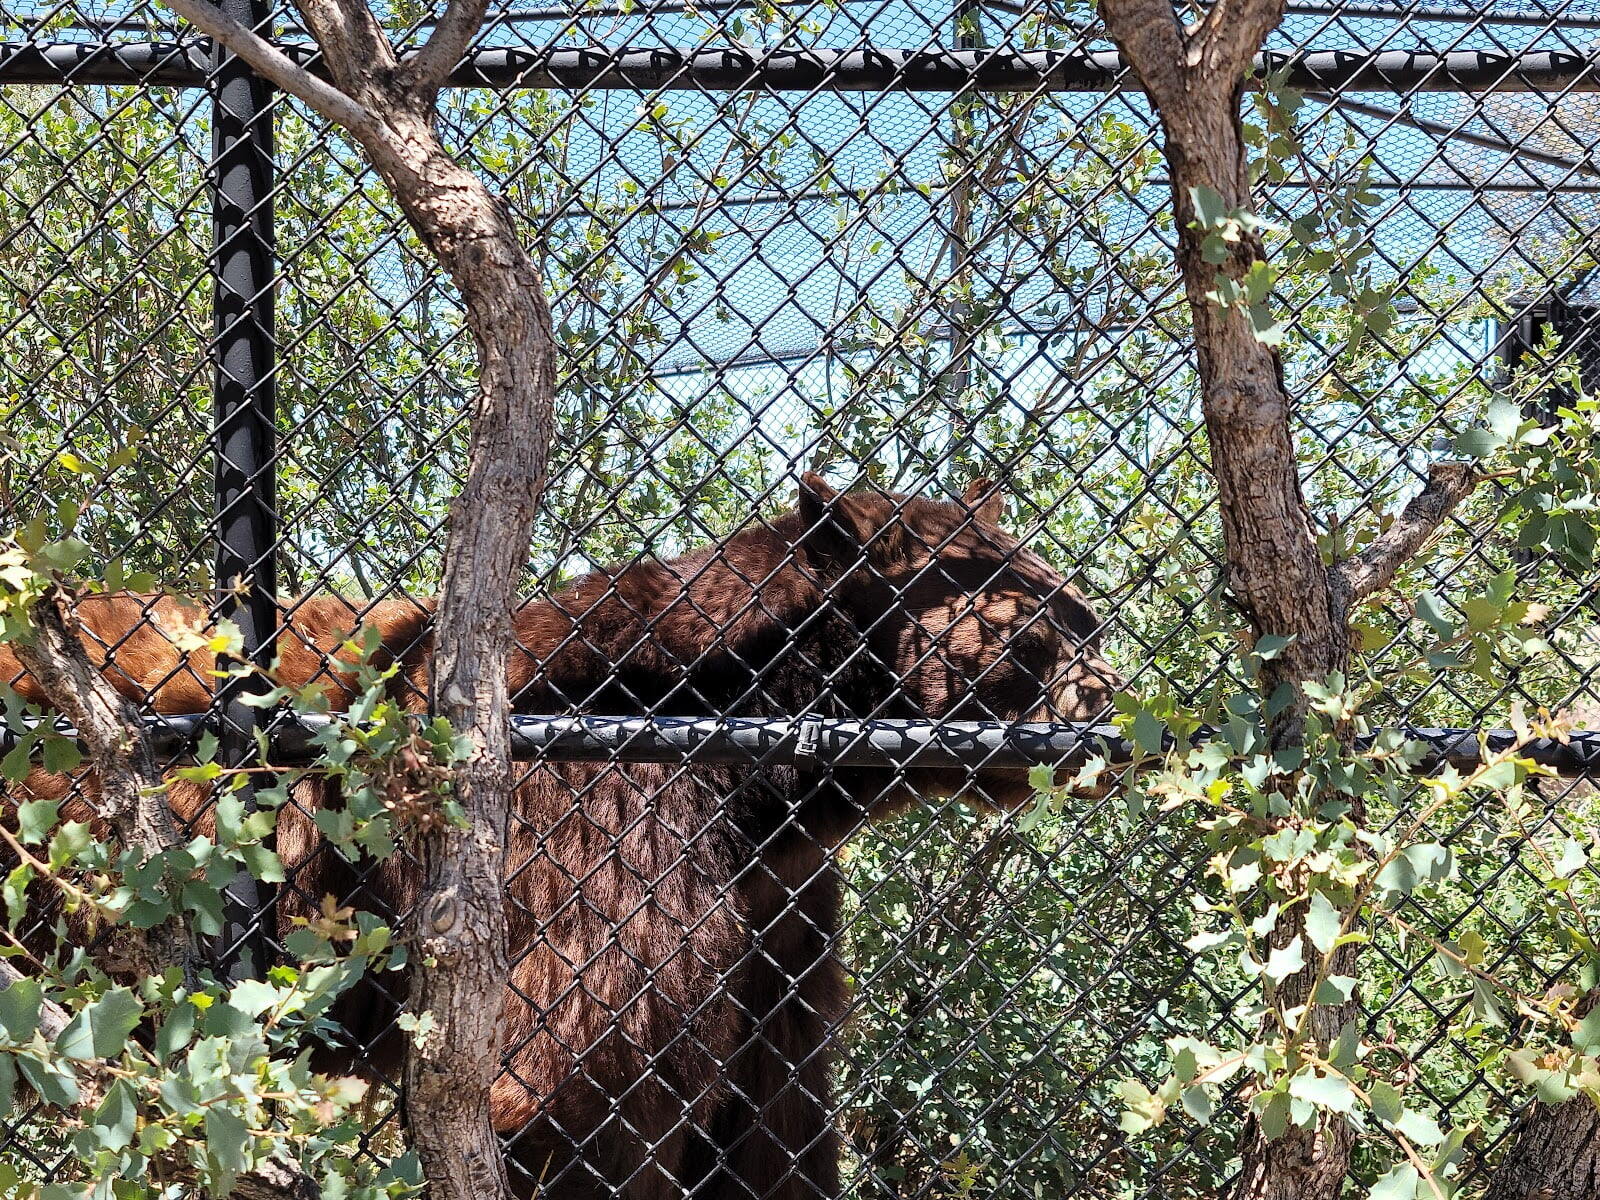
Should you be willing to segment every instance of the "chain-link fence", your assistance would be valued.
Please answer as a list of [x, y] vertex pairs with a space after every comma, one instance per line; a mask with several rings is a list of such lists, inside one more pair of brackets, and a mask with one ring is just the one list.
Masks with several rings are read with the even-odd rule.
[[[1119, 1130], [1118, 1081], [1160, 1077], [1174, 1032], [1245, 1030], [1253, 986], [1190, 950], [1207, 849], [1198, 830], [1126, 806], [1114, 787], [1045, 807], [1018, 780], [1026, 763], [1080, 761], [1106, 744], [1065, 723], [1108, 721], [1110, 689], [1193, 702], [1241, 687], [1164, 173], [1150, 109], [1079, 0], [705, 0], [498, 10], [441, 103], [449, 142], [503, 191], [545, 268], [561, 353], [557, 443], [519, 619], [519, 790], [508, 870], [514, 914], [506, 1073], [493, 1102], [518, 1186], [552, 1196], [1216, 1196], [1235, 1169], [1241, 1098], [1203, 1130], [1181, 1114], [1137, 1140]], [[213, 595], [256, 659], [297, 656], [337, 692], [333, 629], [375, 624], [418, 692], [426, 692], [426, 614], [463, 461], [472, 354], [456, 300], [349, 142], [144, 2], [0, 3], [0, 507], [24, 517], [61, 494], [81, 495], [95, 570], [152, 572], [166, 589]], [[1287, 267], [1276, 289], [1306, 490], [1332, 551], [1350, 511], [1403, 498], [1499, 388], [1548, 402], [1600, 381], [1595, 69], [1600, 7], [1589, 0], [1292, 3], [1267, 48], [1275, 91], [1247, 101], [1262, 204]], [[1452, 847], [1498, 846], [1495, 864], [1405, 909], [1426, 937], [1375, 940], [1364, 1033], [1402, 1049], [1418, 1087], [1456, 1126], [1481, 1125], [1460, 1178], [1482, 1182], [1524, 1097], [1483, 1065], [1484, 1041], [1452, 1020], [1473, 998], [1437, 972], [1433, 944], [1490, 923], [1512, 948], [1497, 969], [1544, 986], [1573, 961], [1533, 899], [1542, 838], [1588, 840], [1594, 811], [1582, 787], [1547, 787], [1534, 838], [1509, 843], [1487, 810], [1432, 831]], [[1378, 666], [1419, 661], [1375, 706], [1378, 720], [1427, 728], [1462, 754], [1515, 703], [1594, 709], [1597, 642], [1592, 571], [1482, 531], [1499, 498], [1487, 487], [1452, 522], [1415, 581], [1449, 617], [1505, 572], [1545, 606], [1545, 655], [1439, 670], [1401, 600], [1362, 613], [1362, 641]], [[308, 785], [286, 807], [276, 835], [290, 875], [275, 897], [237, 889], [229, 934], [239, 971], [262, 971], [325, 900], [400, 916], [408, 885], [317, 840], [337, 806]], [[344, 1055], [381, 1081], [358, 1153], [387, 1158], [401, 1146], [393, 1065], [404, 989], [380, 978], [338, 1012]], [[259, 717], [174, 661], [127, 667], [169, 714], [220, 714], [240, 755]], [[21, 1108], [2, 1124], [0, 1152], [52, 1178], [58, 1133]], [[145, 601], [104, 637], [113, 672], [168, 618]], [[232, 9], [289, 45], [306, 38], [292, 10]], [[395, 32], [426, 27], [423, 9], [382, 9]], [[1570, 769], [1587, 757], [1580, 740], [1546, 751]]]

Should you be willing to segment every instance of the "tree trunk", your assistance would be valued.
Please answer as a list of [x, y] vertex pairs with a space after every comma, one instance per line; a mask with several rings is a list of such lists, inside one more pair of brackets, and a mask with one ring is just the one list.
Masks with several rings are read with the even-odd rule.
[[[1229, 593], [1247, 617], [1256, 639], [1276, 634], [1293, 640], [1262, 664], [1260, 683], [1268, 734], [1274, 748], [1300, 744], [1308, 702], [1302, 685], [1346, 670], [1350, 654], [1347, 614], [1352, 601], [1384, 584], [1471, 486], [1472, 474], [1458, 467], [1435, 477], [1386, 536], [1360, 558], [1332, 569], [1324, 565], [1302, 491], [1290, 426], [1290, 402], [1278, 352], [1258, 337], [1246, 306], [1218, 303], [1219, 280], [1240, 283], [1266, 253], [1258, 232], [1246, 225], [1225, 246], [1221, 262], [1206, 261], [1207, 228], [1201, 228], [1195, 197], [1215, 193], [1225, 214], [1249, 213], [1252, 205], [1241, 109], [1245, 77], [1255, 53], [1281, 16], [1284, 0], [1216, 0], [1200, 23], [1185, 29], [1168, 0], [1101, 0], [1100, 11], [1110, 35], [1142, 83], [1162, 123], [1178, 238], [1177, 257], [1191, 314], [1211, 469], [1217, 481]], [[1252, 1118], [1245, 1132], [1237, 1200], [1336, 1200], [1345, 1177], [1356, 1134], [1341, 1117], [1323, 1115], [1311, 1130], [1294, 1126], [1270, 1141]], [[1313, 1005], [1305, 1027], [1310, 1042], [1325, 1049], [1358, 1014], [1354, 999], [1342, 1005]], [[1317, 972], [1314, 962], [1268, 994], [1272, 1011], [1282, 1014], [1308, 1002]], [[1274, 946], [1304, 935], [1304, 906], [1296, 906], [1271, 935]], [[1354, 946], [1338, 951], [1340, 973], [1352, 972]]]
[[[1600, 1200], [1600, 1108], [1587, 1096], [1579, 1096], [1554, 1106], [1533, 1099], [1517, 1118], [1497, 1170], [1483, 1200]], [[1600, 704], [1588, 700], [1573, 706], [1565, 715], [1580, 727], [1593, 728], [1600, 717]], [[1560, 780], [1555, 785], [1570, 798], [1583, 797], [1592, 802], [1597, 786], [1591, 781]], [[1578, 1015], [1585, 1015], [1600, 1003], [1600, 990], [1591, 990], [1579, 1005]]]
[[474, 404], [468, 477], [452, 507], [436, 633], [435, 706], [474, 746], [456, 775], [455, 788], [468, 828], [436, 827], [413, 837], [410, 848], [423, 862], [426, 881], [416, 910], [417, 970], [408, 1007], [433, 1016], [433, 1032], [413, 1037], [405, 1068], [408, 1125], [437, 1196], [483, 1197], [506, 1187], [500, 1146], [490, 1123], [489, 1089], [500, 1072], [500, 1008], [509, 970], [503, 877], [505, 835], [514, 780], [509, 741], [508, 657], [512, 639], [511, 614], [546, 473], [554, 394], [553, 337], [541, 279], [516, 237], [506, 204], [444, 152], [423, 117], [420, 129], [392, 117], [405, 145], [419, 147], [416, 156], [374, 157], [410, 220], [461, 291], [478, 354], [480, 377]]
[[1587, 1096], [1579, 1096], [1556, 1106], [1533, 1101], [1519, 1118], [1504, 1157], [1485, 1194], [1484, 1200], [1593, 1200], [1600, 1197], [1600, 1109]]
[[170, 5], [279, 86], [354, 135], [412, 226], [460, 291], [478, 355], [479, 379], [473, 409], [467, 479], [452, 508], [440, 602], [435, 619], [435, 706], [472, 748], [453, 780], [466, 828], [440, 823], [412, 835], [409, 848], [424, 862], [424, 884], [417, 903], [410, 1011], [432, 1020], [410, 1036], [404, 1072], [408, 1129], [436, 1200], [490, 1200], [510, 1196], [500, 1144], [490, 1123], [489, 1092], [501, 1069], [500, 1012], [508, 974], [502, 862], [512, 786], [507, 665], [512, 637], [511, 612], [545, 478], [554, 404], [554, 335], [539, 272], [518, 241], [507, 204], [446, 151], [435, 126], [438, 89], [480, 32], [488, 0], [450, 0], [427, 43], [401, 60], [366, 0], [302, 0], [298, 7], [317, 44], [330, 81], [317, 78], [205, 0], [169, 0]]

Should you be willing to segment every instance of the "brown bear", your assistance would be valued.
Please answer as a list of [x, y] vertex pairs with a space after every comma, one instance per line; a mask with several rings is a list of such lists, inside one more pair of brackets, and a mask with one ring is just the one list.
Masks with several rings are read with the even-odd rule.
[[[847, 999], [838, 957], [841, 892], [833, 852], [868, 820], [925, 797], [958, 795], [1009, 808], [1030, 794], [1021, 772], [828, 767], [537, 763], [516, 789], [506, 865], [513, 969], [503, 1006], [506, 1065], [491, 1100], [521, 1190], [569, 1200], [589, 1197], [825, 1200], [841, 1193], [828, 1049]], [[1100, 716], [1120, 680], [1098, 655], [1099, 619], [1062, 577], [995, 524], [1001, 501], [981, 482], [959, 504], [864, 491], [841, 494], [808, 473], [796, 509], [672, 562], [647, 560], [593, 575], [516, 613], [512, 688], [523, 713], [882, 717], [1078, 721]], [[383, 862], [349, 862], [319, 838], [311, 814], [339, 798], [308, 781], [279, 817], [278, 847], [290, 877], [278, 900], [282, 927], [315, 912], [325, 897], [403, 920], [417, 884], [403, 853]], [[384, 975], [338, 1008], [345, 1038], [336, 1058], [393, 1077], [404, 985]], [[413, 708], [426, 708], [432, 652], [424, 613], [395, 609], [376, 616]], [[327, 650], [332, 635], [318, 628], [295, 636], [303, 647]]]
[[[1009, 807], [1030, 794], [1021, 773], [806, 767], [550, 763], [533, 767], [517, 791], [507, 864], [514, 969], [504, 1008], [507, 1069], [492, 1093], [496, 1125], [508, 1138], [523, 1187], [551, 1197], [834, 1198], [840, 1191], [828, 1047], [846, 1000], [837, 954], [841, 895], [833, 851], [868, 820], [923, 796], [958, 793]], [[1099, 619], [1061, 576], [994, 524], [1000, 504], [981, 483], [959, 504], [865, 492], [839, 494], [808, 474], [796, 510], [686, 557], [599, 573], [519, 612], [512, 682], [520, 712], [552, 713], [1092, 720], [1120, 682], [1096, 652]], [[282, 899], [284, 919], [306, 915], [330, 891], [342, 902], [402, 917], [413, 891], [403, 859], [361, 868], [337, 860], [302, 813], [284, 818], [293, 889]], [[393, 1072], [396, 1007], [365, 998], [345, 1008], [356, 1056]], [[431, 648], [426, 639], [402, 654], [416, 704], [428, 694]], [[305, 810], [328, 800], [308, 789]]]

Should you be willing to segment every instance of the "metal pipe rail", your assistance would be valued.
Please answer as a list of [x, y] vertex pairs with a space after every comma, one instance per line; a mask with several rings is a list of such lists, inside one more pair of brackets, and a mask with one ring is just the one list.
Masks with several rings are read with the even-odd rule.
[[[539, 49], [479, 48], [470, 53], [450, 76], [450, 85], [496, 89], [753, 90], [1077, 92], [1136, 91], [1140, 85], [1115, 51], [1064, 51], [837, 49], [748, 51], [739, 49], [548, 47]], [[1480, 51], [1316, 51], [1258, 56], [1257, 70], [1284, 70], [1288, 85], [1311, 91], [1414, 92], [1517, 92], [1600, 91], [1600, 50], [1585, 54], [1546, 51], [1509, 54]], [[156, 42], [0, 42], [0, 84], [206, 86], [213, 73], [213, 58], [207, 39]], [[306, 42], [288, 42], [279, 47], [297, 61], [316, 70], [316, 49]]]
[[[512, 718], [511, 751], [517, 760], [765, 765], [790, 764], [842, 767], [1024, 769], [1037, 765], [1076, 766], [1096, 753], [1117, 764], [1133, 761], [1135, 748], [1113, 725], [819, 718], [729, 718], [518, 715]], [[1566, 775], [1600, 777], [1600, 730], [1579, 730], [1564, 741], [1540, 738], [1524, 747], [1524, 756]], [[279, 714], [268, 723], [275, 762], [286, 766], [314, 759], [313, 739], [331, 723], [327, 716]], [[1429, 765], [1448, 762], [1463, 766], [1482, 761], [1479, 730], [1401, 726], [1405, 736], [1430, 747]], [[183, 756], [216, 721], [210, 713], [156, 716], [145, 723], [154, 750], [161, 757]], [[1491, 754], [1515, 745], [1515, 733], [1502, 729], [1482, 733]], [[17, 745], [18, 731], [0, 728], [0, 755]], [[57, 724], [56, 731], [71, 737], [73, 729]]]

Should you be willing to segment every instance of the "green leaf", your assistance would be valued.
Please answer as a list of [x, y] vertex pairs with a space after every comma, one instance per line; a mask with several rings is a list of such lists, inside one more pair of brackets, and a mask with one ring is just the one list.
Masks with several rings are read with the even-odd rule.
[[1490, 456], [1505, 445], [1505, 439], [1490, 429], [1468, 429], [1456, 437], [1452, 445], [1455, 452], [1469, 458], [1480, 459]]
[[14, 930], [26, 912], [26, 889], [35, 876], [34, 868], [30, 864], [22, 863], [13, 869], [0, 887], [0, 894], [6, 906], [8, 926]]
[[1507, 760], [1494, 764], [1480, 773], [1474, 782], [1475, 786], [1498, 792], [1510, 787], [1518, 781], [1519, 770], [1515, 761]]
[[1563, 842], [1561, 855], [1553, 863], [1555, 873], [1562, 878], [1570, 877], [1588, 864], [1589, 856], [1585, 846], [1570, 837]]
[[1371, 1108], [1375, 1116], [1386, 1124], [1394, 1124], [1404, 1113], [1403, 1099], [1400, 1090], [1387, 1082], [1380, 1080], [1372, 1083], [1367, 1089]]
[[1316, 892], [1311, 896], [1305, 920], [1306, 935], [1320, 954], [1327, 954], [1333, 947], [1339, 935], [1342, 921], [1340, 913], [1323, 892]]
[[1408, 1163], [1398, 1163], [1373, 1185], [1368, 1194], [1368, 1200], [1414, 1200], [1421, 1177], [1417, 1170]]
[[14, 1061], [22, 1076], [38, 1095], [48, 1104], [63, 1108], [70, 1107], [78, 1103], [81, 1095], [75, 1079], [67, 1072], [52, 1064], [42, 1063], [31, 1057], [23, 1055], [14, 1057]]
[[[275, 852], [257, 842], [240, 847], [239, 854], [251, 876], [259, 881], [271, 883], [283, 883], [286, 877], [281, 861]], [[1050, 808], [1055, 807], [1046, 800], [1045, 807]]]
[[69, 738], [51, 735], [43, 738], [43, 764], [45, 771], [53, 773], [65, 773], [78, 767], [82, 761], [82, 754], [75, 742]]
[[1303, 969], [1305, 965], [1302, 940], [1297, 936], [1288, 943], [1271, 951], [1264, 969], [1266, 975], [1275, 984], [1279, 983]]
[[63, 824], [51, 839], [48, 852], [48, 864], [52, 871], [60, 871], [88, 849], [93, 841], [91, 829], [87, 822], [70, 821]]
[[1524, 415], [1520, 407], [1503, 396], [1497, 395], [1490, 400], [1485, 413], [1485, 421], [1490, 430], [1508, 440], [1514, 437], [1524, 420]]
[[1422, 883], [1442, 881], [1450, 876], [1454, 869], [1453, 855], [1448, 847], [1435, 843], [1420, 843], [1406, 848], [1392, 859], [1378, 875], [1375, 885], [1388, 899], [1409, 894]]
[[1184, 1088], [1181, 1094], [1182, 1105], [1185, 1111], [1193, 1120], [1202, 1125], [1209, 1125], [1214, 1115], [1214, 1104], [1206, 1088], [1196, 1085]]
[[1239, 936], [1237, 930], [1224, 929], [1213, 931], [1200, 931], [1182, 943], [1191, 953], [1203, 954], [1233, 943]]
[[1134, 717], [1131, 727], [1131, 734], [1136, 747], [1141, 753], [1152, 754], [1159, 753], [1162, 749], [1165, 726], [1148, 708], [1140, 708]]
[[1287, 1130], [1291, 1113], [1291, 1100], [1285, 1092], [1273, 1092], [1258, 1112], [1258, 1121], [1263, 1134], [1269, 1141], [1277, 1139]]
[[56, 1043], [57, 1052], [67, 1058], [86, 1060], [109, 1058], [119, 1055], [125, 1047], [129, 1036], [143, 1015], [142, 1005], [133, 992], [125, 987], [114, 988], [79, 1012], [62, 1032]]
[[1264, 635], [1255, 642], [1254, 651], [1262, 660], [1266, 661], [1278, 657], [1295, 639], [1294, 635], [1285, 636], [1281, 635]]
[[1197, 221], [1202, 229], [1211, 229], [1221, 224], [1226, 218], [1228, 210], [1224, 200], [1217, 191], [1205, 184], [1190, 189], [1190, 198], [1197, 216]]
[[1444, 1134], [1434, 1119], [1426, 1114], [1415, 1110], [1407, 1110], [1395, 1125], [1396, 1130], [1416, 1145], [1431, 1147], [1437, 1145], [1444, 1140]]
[[18, 806], [17, 815], [19, 835], [25, 844], [41, 844], [56, 823], [59, 809], [59, 801], [42, 799], [24, 803]]
[[32, 770], [31, 752], [34, 741], [31, 737], [19, 738], [17, 745], [0, 760], [0, 776], [13, 783], [20, 783]]
[[207, 1160], [221, 1186], [215, 1189], [221, 1193], [230, 1190], [234, 1178], [248, 1170], [251, 1164], [249, 1153], [251, 1142], [248, 1126], [236, 1115], [219, 1105], [206, 1108], [204, 1120], [205, 1145]]
[[1448, 641], [1455, 636], [1455, 625], [1444, 612], [1441, 599], [1434, 592], [1423, 592], [1418, 598], [1416, 604], [1416, 613], [1435, 633], [1442, 640]]
[[14, 1042], [26, 1042], [31, 1040], [37, 1028], [42, 1001], [42, 988], [39, 981], [30, 977], [24, 977], [13, 982], [0, 993], [0, 1024]]
[[104, 1099], [94, 1112], [90, 1127], [100, 1147], [114, 1152], [130, 1145], [136, 1132], [138, 1106], [131, 1087], [126, 1080], [118, 1079], [110, 1086]]
[[274, 985], [260, 980], [247, 979], [241, 981], [234, 986], [230, 994], [228, 1003], [251, 1017], [256, 1017], [277, 1005], [283, 997], [283, 993]]
[[1347, 1003], [1351, 998], [1359, 982], [1355, 977], [1340, 975], [1329, 975], [1319, 985], [1313, 999], [1316, 1004], [1331, 1006]]
[[1260, 343], [1271, 346], [1281, 346], [1287, 333], [1287, 326], [1275, 320], [1267, 306], [1263, 304], [1251, 306], [1247, 311], [1255, 339]]
[[156, 1056], [164, 1061], [188, 1045], [193, 1035], [195, 1022], [196, 1010], [192, 1003], [182, 1002], [175, 1005], [155, 1038], [154, 1049]]
[[1357, 1101], [1348, 1080], [1337, 1074], [1321, 1074], [1309, 1069], [1298, 1074], [1290, 1081], [1289, 1088], [1290, 1095], [1327, 1110], [1342, 1113], [1352, 1112]]
[[1119, 1122], [1120, 1129], [1131, 1135], [1141, 1133], [1158, 1124], [1164, 1119], [1165, 1105], [1163, 1101], [1137, 1080], [1129, 1078], [1117, 1082], [1116, 1091], [1124, 1106]]

